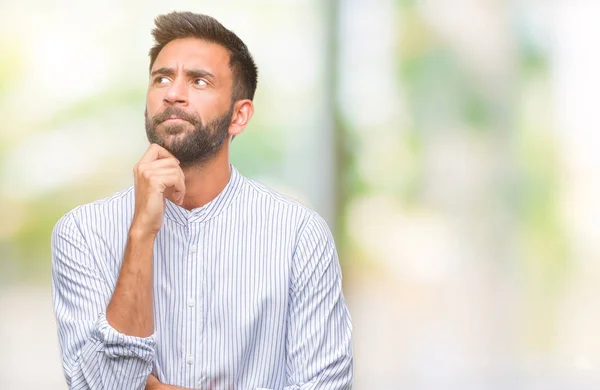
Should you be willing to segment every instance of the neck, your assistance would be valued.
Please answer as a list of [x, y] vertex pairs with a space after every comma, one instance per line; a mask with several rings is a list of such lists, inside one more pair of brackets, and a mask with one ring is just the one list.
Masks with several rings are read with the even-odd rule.
[[205, 205], [214, 199], [221, 193], [228, 183], [231, 175], [228, 148], [228, 142], [226, 141], [223, 146], [214, 157], [200, 165], [186, 167], [182, 167], [185, 178], [186, 191], [182, 207], [188, 210], [201, 207]]

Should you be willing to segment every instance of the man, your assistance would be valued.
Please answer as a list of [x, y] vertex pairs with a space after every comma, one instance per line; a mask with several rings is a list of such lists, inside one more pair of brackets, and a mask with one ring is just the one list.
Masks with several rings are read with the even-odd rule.
[[157, 17], [153, 34], [156, 44], [150, 51], [150, 75], [145, 114], [147, 135], [151, 145], [134, 168], [134, 186], [105, 199], [73, 209], [59, 220], [52, 234], [52, 265], [53, 294], [63, 366], [70, 389], [288, 389], [350, 389], [353, 376], [350, 317], [341, 291], [341, 274], [333, 240], [325, 221], [313, 211], [241, 175], [229, 162], [229, 145], [233, 137], [241, 133], [253, 114], [253, 98], [257, 81], [257, 68], [244, 42], [211, 17], [189, 13], [172, 13]]

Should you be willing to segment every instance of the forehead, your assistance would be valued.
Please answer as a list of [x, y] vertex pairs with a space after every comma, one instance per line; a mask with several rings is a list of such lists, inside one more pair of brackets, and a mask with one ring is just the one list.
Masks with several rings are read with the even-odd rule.
[[158, 55], [152, 67], [153, 70], [165, 67], [172, 68], [179, 70], [182, 68], [187, 70], [191, 69], [204, 70], [208, 71], [219, 77], [231, 76], [231, 72], [229, 66], [229, 52], [221, 45], [194, 38], [183, 38], [174, 40], [165, 45]]

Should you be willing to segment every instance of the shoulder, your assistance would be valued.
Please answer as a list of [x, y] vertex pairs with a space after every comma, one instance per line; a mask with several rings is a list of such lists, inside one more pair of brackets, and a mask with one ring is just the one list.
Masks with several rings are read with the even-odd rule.
[[133, 186], [117, 192], [112, 195], [86, 204], [80, 205], [72, 209], [62, 216], [57, 222], [54, 228], [54, 234], [76, 229], [81, 233], [93, 227], [106, 226], [117, 224], [122, 220], [124, 221], [132, 217], [134, 209], [134, 189]]
[[312, 219], [323, 220], [317, 212], [298, 200], [283, 194], [258, 181], [244, 177], [244, 182], [241, 201], [254, 212], [272, 215], [276, 220], [285, 221], [295, 224], [299, 230], [303, 230]]
[[277, 230], [285, 230], [293, 232], [295, 253], [302, 252], [304, 248], [312, 247], [311, 251], [318, 247], [335, 248], [333, 236], [327, 222], [319, 213], [293, 198], [282, 194], [257, 181], [244, 177], [244, 182], [241, 199], [242, 204], [249, 208], [249, 212], [260, 215], [264, 215], [266, 219], [278, 225]]

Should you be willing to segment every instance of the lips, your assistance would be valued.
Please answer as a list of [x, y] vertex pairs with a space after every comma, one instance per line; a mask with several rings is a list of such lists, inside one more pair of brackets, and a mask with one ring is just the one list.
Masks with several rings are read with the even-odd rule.
[[176, 107], [168, 107], [162, 112], [158, 114], [153, 117], [153, 122], [155, 126], [161, 124], [178, 126], [183, 125], [190, 124], [194, 126], [198, 124], [194, 114], [185, 112], [184, 110]]
[[183, 122], [187, 122], [187, 120], [177, 117], [173, 116], [165, 120], [164, 123], [170, 123]]

